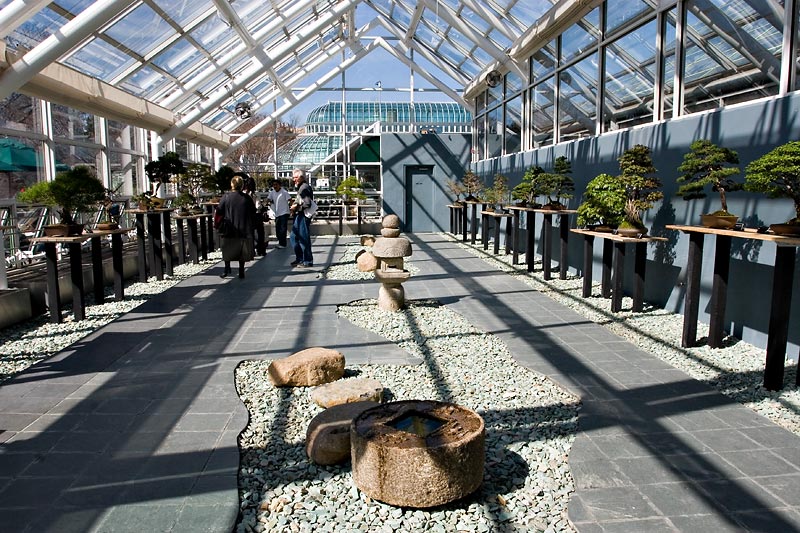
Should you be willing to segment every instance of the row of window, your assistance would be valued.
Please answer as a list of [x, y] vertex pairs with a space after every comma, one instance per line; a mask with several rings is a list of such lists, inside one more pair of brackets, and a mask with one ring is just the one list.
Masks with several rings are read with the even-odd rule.
[[783, 4], [758, 0], [692, 0], [659, 3], [646, 0], [607, 0], [530, 56], [527, 64], [530, 83], [525, 83], [519, 73], [509, 72], [497, 87], [487, 89], [477, 97], [473, 139], [474, 157], [479, 160], [568, 141], [655, 121], [792, 91], [798, 68], [797, 37], [784, 40], [784, 31], [800, 26], [800, 7], [795, 3], [787, 3], [798, 12], [785, 14]]

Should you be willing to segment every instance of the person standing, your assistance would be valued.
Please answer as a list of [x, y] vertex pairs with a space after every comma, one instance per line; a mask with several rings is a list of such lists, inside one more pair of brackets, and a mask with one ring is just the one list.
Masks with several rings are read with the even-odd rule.
[[311, 187], [307, 182], [305, 171], [301, 169], [295, 169], [293, 172], [293, 180], [297, 190], [296, 198], [290, 209], [290, 213], [294, 216], [291, 239], [296, 258], [290, 266], [304, 268], [313, 266], [313, 260], [310, 233], [311, 218], [305, 215], [305, 210], [311, 207], [311, 203], [313, 200], [313, 191]]
[[270, 203], [275, 221], [276, 236], [278, 240], [277, 248], [286, 248], [289, 213], [290, 194], [286, 189], [282, 188], [280, 181], [276, 179], [272, 181], [272, 188], [268, 195], [268, 202]]
[[216, 208], [226, 222], [227, 230], [221, 237], [221, 248], [224, 264], [224, 271], [221, 277], [225, 277], [231, 273], [231, 261], [239, 261], [239, 278], [245, 278], [244, 263], [254, 259], [253, 224], [256, 214], [255, 204], [250, 196], [242, 192], [243, 186], [243, 180], [241, 176], [234, 176], [231, 181], [232, 190], [224, 195]]
[[[256, 212], [256, 216], [253, 221], [254, 235], [254, 249], [256, 254], [262, 256], [266, 254], [266, 243], [264, 226], [262, 217], [258, 217]], [[256, 182], [250, 175], [243, 171], [239, 171], [233, 174], [242, 178], [243, 185], [242, 192], [251, 197], [255, 203], [256, 195]]]

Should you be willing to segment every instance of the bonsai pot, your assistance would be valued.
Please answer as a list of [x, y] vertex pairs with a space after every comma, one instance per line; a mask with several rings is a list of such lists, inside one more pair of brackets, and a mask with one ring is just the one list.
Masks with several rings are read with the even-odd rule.
[[701, 216], [701, 226], [716, 229], [732, 229], [738, 221], [738, 217], [734, 215], [724, 215], [706, 214]]
[[51, 225], [44, 226], [43, 230], [45, 236], [75, 236], [83, 234], [84, 224], [53, 224]]
[[639, 236], [643, 236], [647, 235], [647, 228], [635, 228], [627, 227], [623, 228], [621, 227], [614, 230], [617, 232], [614, 234], [624, 237], [630, 237], [634, 238]]
[[611, 233], [616, 229], [610, 225], [602, 224], [595, 224], [593, 225], [588, 225], [586, 229], [597, 232], [602, 233]]
[[543, 204], [542, 209], [557, 211], [566, 209], [564, 205], [558, 202], [549, 202], [551, 203]]
[[770, 231], [776, 235], [789, 236], [800, 236], [800, 224], [784, 223], [779, 224], [771, 224], [769, 227]]
[[102, 231], [103, 230], [115, 230], [119, 228], [119, 224], [117, 223], [98, 223], [96, 226], [97, 229]]

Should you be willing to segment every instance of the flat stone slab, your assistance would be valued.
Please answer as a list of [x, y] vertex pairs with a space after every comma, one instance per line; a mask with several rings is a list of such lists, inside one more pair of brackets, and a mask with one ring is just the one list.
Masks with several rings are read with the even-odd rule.
[[377, 380], [372, 378], [356, 378], [354, 379], [341, 380], [316, 387], [310, 392], [311, 398], [316, 404], [325, 408], [329, 408], [338, 405], [363, 401], [382, 402], [384, 386]]
[[308, 427], [306, 437], [306, 454], [314, 462], [321, 465], [331, 465], [343, 463], [351, 458], [351, 448], [350, 427], [353, 419], [367, 409], [380, 405], [375, 402], [369, 401], [357, 402], [337, 405], [325, 410], [312, 419]]
[[286, 386], [314, 386], [338, 380], [344, 375], [345, 359], [343, 354], [335, 350], [319, 347], [312, 347], [297, 352], [285, 358], [274, 360], [268, 367], [269, 378], [274, 385], [279, 387]]

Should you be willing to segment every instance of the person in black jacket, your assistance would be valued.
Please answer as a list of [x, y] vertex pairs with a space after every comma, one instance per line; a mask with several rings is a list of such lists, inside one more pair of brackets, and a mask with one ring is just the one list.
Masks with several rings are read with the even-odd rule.
[[306, 209], [310, 208], [313, 200], [313, 190], [307, 182], [305, 171], [301, 169], [294, 169], [293, 174], [294, 183], [297, 188], [296, 198], [290, 209], [290, 213], [294, 218], [291, 236], [291, 241], [295, 254], [295, 261], [291, 262], [292, 267], [304, 268], [313, 266], [313, 257], [310, 233], [311, 215], [306, 215]]
[[[266, 254], [266, 239], [263, 220], [256, 210], [256, 214], [253, 223], [255, 233], [254, 240], [255, 251], [256, 255], [262, 256]], [[242, 192], [252, 198], [255, 203], [256, 197], [256, 182], [250, 175], [242, 171], [234, 172], [234, 176], [240, 176], [243, 181], [243, 185]]]
[[241, 176], [234, 176], [231, 181], [232, 191], [225, 194], [217, 207], [218, 211], [226, 221], [227, 230], [223, 236], [221, 233], [221, 247], [224, 264], [224, 271], [221, 277], [225, 277], [231, 273], [230, 261], [239, 261], [239, 278], [245, 278], [244, 263], [254, 258], [253, 223], [256, 213], [255, 204], [250, 196], [242, 192], [243, 186], [243, 180]]

